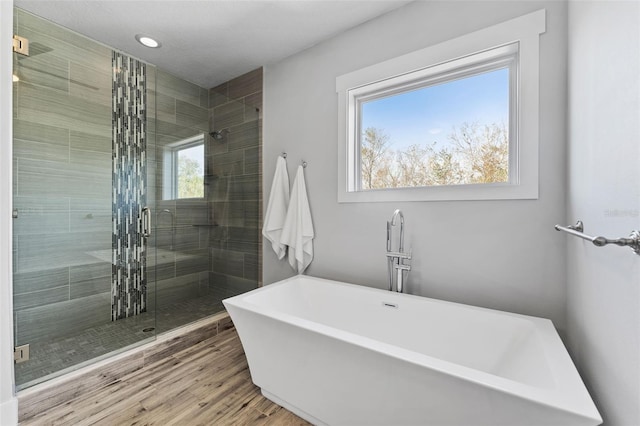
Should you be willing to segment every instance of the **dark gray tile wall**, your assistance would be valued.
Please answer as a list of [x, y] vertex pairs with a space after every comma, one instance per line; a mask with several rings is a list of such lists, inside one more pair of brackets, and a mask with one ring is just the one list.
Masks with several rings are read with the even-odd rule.
[[262, 151], [261, 126], [262, 92], [262, 67], [211, 89], [209, 95], [211, 128], [217, 130], [228, 130], [222, 140], [208, 139], [207, 152], [208, 213], [211, 225], [210, 240], [210, 266], [209, 289], [223, 298], [251, 290], [262, 284], [261, 274], [262, 180], [261, 155]]

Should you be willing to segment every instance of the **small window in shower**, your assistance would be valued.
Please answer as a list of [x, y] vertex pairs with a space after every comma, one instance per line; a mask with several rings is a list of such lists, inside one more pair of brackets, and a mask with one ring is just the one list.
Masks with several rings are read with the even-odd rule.
[[164, 150], [164, 164], [163, 199], [185, 199], [204, 198], [204, 172], [205, 166], [204, 143], [204, 135], [201, 134], [167, 145]]

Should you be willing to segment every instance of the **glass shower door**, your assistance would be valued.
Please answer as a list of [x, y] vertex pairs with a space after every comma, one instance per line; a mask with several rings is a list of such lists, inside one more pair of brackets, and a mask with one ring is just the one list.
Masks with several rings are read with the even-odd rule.
[[14, 236], [13, 241], [15, 346], [29, 348], [29, 359], [15, 365], [17, 388], [24, 388], [122, 349], [154, 337], [155, 319], [153, 302], [154, 258], [149, 255], [151, 226], [149, 206], [153, 206], [154, 197], [146, 182], [155, 180], [153, 167], [147, 167], [147, 152], [155, 152], [155, 139], [149, 139], [146, 118], [155, 101], [152, 95], [147, 97], [147, 86], [155, 81], [155, 68], [115, 53], [111, 49], [24, 11], [15, 9], [14, 34], [29, 39], [30, 56], [14, 53]]

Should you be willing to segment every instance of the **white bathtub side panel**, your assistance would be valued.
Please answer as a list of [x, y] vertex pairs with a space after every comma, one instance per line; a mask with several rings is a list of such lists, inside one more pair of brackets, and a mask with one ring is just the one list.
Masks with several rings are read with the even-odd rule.
[[237, 307], [227, 306], [242, 341], [247, 357], [253, 383], [297, 409], [330, 425], [470, 425], [512, 426], [519, 425], [598, 425], [595, 421], [536, 404], [431, 370], [416, 366], [358, 346], [350, 344], [251, 312]]

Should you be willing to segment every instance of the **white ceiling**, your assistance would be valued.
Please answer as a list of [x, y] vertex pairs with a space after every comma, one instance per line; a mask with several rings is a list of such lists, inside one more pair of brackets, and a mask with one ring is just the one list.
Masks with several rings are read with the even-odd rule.
[[[410, 0], [219, 0], [124, 0], [15, 0], [15, 5], [148, 62], [205, 88], [209, 88], [261, 66], [275, 62], [410, 2]], [[150, 35], [162, 43], [161, 49], [144, 48], [133, 37], [139, 33]]]

